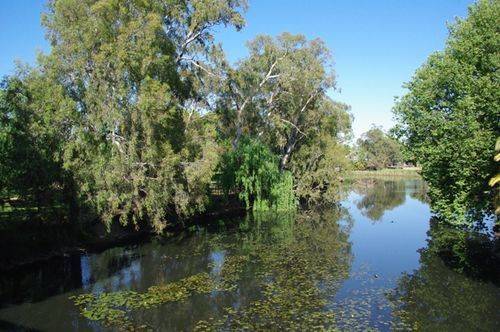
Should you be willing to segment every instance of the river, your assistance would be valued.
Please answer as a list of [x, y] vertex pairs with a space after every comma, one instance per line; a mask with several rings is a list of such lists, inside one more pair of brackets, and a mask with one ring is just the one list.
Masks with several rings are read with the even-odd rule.
[[[251, 215], [235, 220], [212, 220], [205, 226], [193, 226], [181, 234], [113, 248], [97, 253], [56, 258], [0, 276], [0, 330], [25, 331], [100, 331], [130, 329], [164, 331], [247, 330], [318, 330], [335, 327], [342, 330], [500, 331], [500, 291], [497, 270], [485, 271], [471, 264], [459, 254], [442, 257], [435, 248], [452, 241], [451, 247], [457, 247], [453, 231], [437, 230], [433, 226], [424, 182], [419, 179], [383, 180], [360, 180], [349, 187], [340, 205], [306, 212], [257, 215]], [[481, 243], [481, 250], [498, 250], [498, 242], [486, 231], [461, 244]]]

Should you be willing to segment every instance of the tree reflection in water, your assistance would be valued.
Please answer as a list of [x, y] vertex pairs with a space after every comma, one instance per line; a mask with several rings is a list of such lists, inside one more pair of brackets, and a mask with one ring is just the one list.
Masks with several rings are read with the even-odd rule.
[[407, 194], [411, 197], [423, 203], [427, 203], [427, 187], [423, 181], [419, 179], [407, 179], [403, 180], [393, 179], [358, 179], [353, 182], [352, 187], [353, 191], [362, 196], [356, 205], [363, 215], [374, 221], [380, 221], [385, 212], [393, 209], [405, 203]]
[[350, 244], [347, 240], [352, 221], [347, 217], [342, 224], [338, 220], [347, 213], [345, 209], [330, 209], [326, 211], [305, 213], [287, 218], [280, 217], [270, 220], [269, 216], [256, 216], [257, 226], [254, 231], [245, 234], [242, 246], [255, 263], [251, 282], [260, 284], [262, 297], [240, 308], [228, 308], [226, 318], [217, 322], [199, 322], [197, 328], [201, 330], [219, 328], [230, 330], [302, 330], [310, 328], [312, 323], [318, 328], [334, 327], [335, 312], [327, 310], [328, 298], [335, 293], [343, 280], [347, 278], [352, 259]]
[[[328, 299], [337, 291], [343, 280], [347, 278], [352, 260], [351, 246], [348, 240], [352, 221], [345, 208], [335, 207], [326, 210], [295, 214], [264, 214], [249, 216], [234, 229], [218, 230], [215, 234], [198, 229], [197, 236], [184, 239], [191, 244], [181, 243], [186, 252], [179, 252], [173, 257], [165, 257], [169, 262], [166, 267], [170, 276], [175, 275], [180, 277], [169, 282], [162, 278], [147, 284], [160, 285], [141, 291], [115, 291], [115, 284], [106, 292], [101, 292], [96, 296], [84, 294], [75, 299], [85, 317], [99, 321], [108, 327], [150, 327], [156, 329], [223, 330], [246, 329], [254, 330], [305, 329], [312, 323], [319, 327], [327, 328], [335, 325], [335, 312], [327, 310]], [[212, 281], [203, 282], [198, 290], [197, 279], [190, 278], [206, 272]], [[153, 265], [142, 260], [138, 267], [141, 276], [149, 274], [142, 268]], [[187, 289], [181, 284], [188, 279], [193, 281]], [[213, 284], [212, 292], [206, 288], [208, 282]], [[159, 312], [168, 313], [168, 321]], [[196, 318], [191, 314], [196, 311]]]
[[359, 194], [363, 196], [357, 203], [358, 208], [364, 216], [368, 217], [371, 221], [379, 221], [387, 210], [390, 210], [404, 203], [406, 195], [405, 182], [401, 181], [392, 181], [369, 179], [363, 179], [355, 182], [353, 186], [354, 190]]
[[437, 225], [431, 219], [431, 229], [429, 233], [428, 246], [420, 251], [420, 267], [412, 273], [404, 273], [398, 282], [396, 289], [388, 296], [394, 307], [394, 316], [401, 320], [409, 329], [427, 331], [500, 331], [500, 256], [499, 239], [486, 234], [455, 229]]
[[[354, 185], [357, 193], [368, 196], [349, 195], [349, 201], [342, 203], [358, 215], [373, 209], [381, 216], [403, 198], [405, 205], [391, 213], [391, 220], [404, 220], [409, 222], [382, 222], [372, 226], [361, 217], [354, 222], [347, 209], [336, 207], [316, 211], [291, 214], [249, 216], [232, 220], [211, 221], [170, 238], [157, 238], [142, 243], [109, 249], [101, 253], [71, 257], [44, 262], [42, 269], [25, 270], [0, 278], [0, 328], [17, 326], [21, 329], [103, 331], [103, 320], [90, 320], [82, 316], [70, 297], [85, 294], [96, 294], [96, 301], [91, 296], [88, 308], [94, 318], [107, 316], [112, 327], [143, 327], [161, 331], [222, 330], [310, 330], [311, 326], [344, 330], [498, 330], [499, 242], [489, 235], [444, 228], [431, 220], [427, 245], [425, 232], [429, 230], [429, 207], [414, 200], [426, 203], [425, 188], [420, 180], [391, 181], [380, 180]], [[97, 299], [100, 294], [108, 294], [101, 300]], [[122, 321], [113, 321], [113, 317], [121, 317]], [[399, 273], [416, 269], [413, 273]]]

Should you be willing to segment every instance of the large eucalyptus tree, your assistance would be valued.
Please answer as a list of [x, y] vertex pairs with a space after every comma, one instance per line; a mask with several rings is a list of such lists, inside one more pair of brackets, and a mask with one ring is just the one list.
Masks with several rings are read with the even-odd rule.
[[284, 33], [277, 37], [259, 36], [248, 43], [249, 56], [238, 63], [236, 68], [227, 70], [221, 99], [218, 108], [222, 123], [221, 132], [232, 139], [233, 147], [236, 147], [242, 135], [259, 138], [263, 142], [279, 157], [279, 165], [281, 170], [289, 169], [294, 173], [296, 181], [296, 190], [300, 197], [310, 199], [319, 199], [322, 193], [328, 192], [333, 194], [335, 185], [348, 164], [345, 158], [347, 150], [343, 144], [349, 138], [351, 118], [348, 112], [348, 106], [332, 101], [326, 93], [335, 88], [335, 79], [330, 52], [321, 40], [317, 39], [309, 41], [303, 36]]

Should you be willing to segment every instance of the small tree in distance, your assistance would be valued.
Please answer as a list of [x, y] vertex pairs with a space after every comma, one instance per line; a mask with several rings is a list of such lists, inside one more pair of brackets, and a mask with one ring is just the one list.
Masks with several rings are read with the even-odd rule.
[[389, 167], [395, 167], [403, 162], [403, 157], [400, 143], [385, 133], [380, 127], [372, 126], [373, 127], [366, 132], [357, 140], [356, 157], [356, 166], [360, 169], [369, 169], [376, 170]]

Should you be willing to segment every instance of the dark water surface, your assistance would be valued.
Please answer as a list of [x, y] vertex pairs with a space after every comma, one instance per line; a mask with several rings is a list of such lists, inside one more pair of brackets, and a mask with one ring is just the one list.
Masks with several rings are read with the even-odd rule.
[[[262, 215], [233, 220], [221, 220], [206, 228], [198, 227], [168, 240], [154, 239], [145, 243], [109, 249], [101, 253], [54, 259], [36, 266], [0, 276], [0, 330], [81, 331], [102, 331], [128, 328], [174, 331], [208, 330], [214, 327], [221, 330], [243, 329], [260, 330], [309, 330], [335, 327], [344, 330], [500, 331], [500, 280], [493, 262], [483, 262], [486, 268], [479, 267], [468, 261], [474, 257], [474, 248], [487, 253], [498, 253], [498, 240], [494, 241], [489, 233], [473, 236], [436, 229], [432, 222], [423, 181], [417, 180], [365, 180], [352, 185], [340, 208], [290, 215]], [[79, 308], [70, 297], [86, 293], [110, 295], [106, 298], [92, 297]], [[80, 308], [85, 308], [99, 320], [90, 320], [81, 315]], [[447, 255], [437, 254], [448, 247]]]

